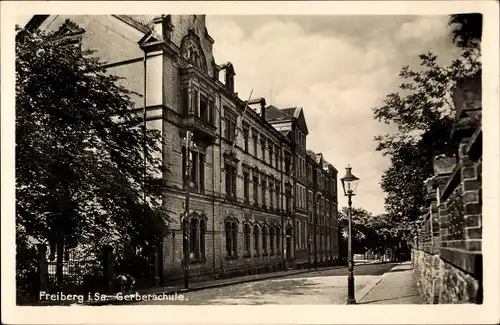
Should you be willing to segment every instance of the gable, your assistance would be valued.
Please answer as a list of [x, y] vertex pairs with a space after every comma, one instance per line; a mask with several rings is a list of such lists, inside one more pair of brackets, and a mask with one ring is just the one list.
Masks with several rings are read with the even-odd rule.
[[40, 25], [40, 29], [47, 30], [63, 35], [72, 33], [79, 32], [81, 36], [82, 48], [89, 49], [97, 50], [95, 54], [103, 60], [109, 63], [114, 63], [139, 58], [143, 56], [143, 52], [138, 45], [138, 41], [145, 35], [142, 32], [113, 16], [97, 15], [51, 15]]
[[297, 122], [296, 122], [299, 129], [307, 136], [308, 134], [308, 129], [304, 113], [302, 108], [297, 109], [299, 110], [297, 118]]

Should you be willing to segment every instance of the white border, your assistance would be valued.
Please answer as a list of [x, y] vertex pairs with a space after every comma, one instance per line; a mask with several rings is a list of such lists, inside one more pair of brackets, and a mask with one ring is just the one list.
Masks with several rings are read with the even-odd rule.
[[[287, 324], [317, 324], [340, 323], [356, 324], [365, 323], [386, 324], [403, 323], [408, 324], [445, 323], [449, 324], [498, 323], [500, 319], [497, 309], [499, 305], [499, 214], [499, 170], [498, 166], [499, 152], [499, 81], [499, 44], [498, 3], [494, 1], [405, 1], [301, 2], [238, 2], [232, 1], [210, 2], [120, 2], [61, 2], [10, 2], [1, 2], [1, 57], [2, 61], [1, 108], [2, 218], [2, 321], [6, 323], [40, 324], [133, 323], [150, 324], [155, 323], [182, 324], [254, 324], [258, 323]], [[147, 14], [153, 12], [182, 13], [229, 14], [299, 14], [303, 15], [326, 14], [362, 14], [369, 15], [384, 14], [397, 15], [440, 14], [480, 12], [484, 15], [483, 42], [483, 92], [484, 172], [488, 177], [484, 177], [483, 230], [485, 303], [481, 305], [449, 305], [323, 306], [160, 306], [58, 307], [15, 307], [15, 295], [15, 275], [14, 160], [14, 24], [13, 20], [16, 16], [36, 13], [83, 14]]]

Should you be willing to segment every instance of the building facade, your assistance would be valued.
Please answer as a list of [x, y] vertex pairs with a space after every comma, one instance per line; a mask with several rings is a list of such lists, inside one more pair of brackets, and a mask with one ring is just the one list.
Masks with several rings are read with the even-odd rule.
[[[138, 113], [145, 108], [148, 127], [160, 130], [163, 140], [161, 158], [166, 171], [158, 172], [164, 183], [163, 199], [165, 208], [171, 211], [177, 221], [170, 225], [171, 233], [163, 242], [160, 252], [164, 278], [174, 278], [182, 274], [184, 265], [182, 221], [185, 216], [188, 225], [189, 265], [191, 274], [220, 274], [265, 268], [271, 270], [305, 266], [312, 260], [325, 264], [334, 264], [338, 256], [337, 219], [337, 170], [318, 153], [312, 160], [305, 144], [308, 131], [303, 108], [281, 109], [267, 104], [264, 98], [252, 98], [248, 103], [240, 99], [235, 91], [235, 68], [231, 63], [217, 64], [212, 53], [214, 41], [207, 31], [204, 15], [118, 16], [59, 16], [36, 16], [29, 22], [29, 27], [59, 31], [61, 35], [78, 38], [82, 45], [97, 50], [97, 55], [108, 63], [107, 68], [110, 73], [124, 77], [124, 86], [141, 95], [133, 98]], [[189, 211], [186, 215], [186, 196], [189, 190]], [[192, 139], [187, 141], [187, 131], [191, 131]]]

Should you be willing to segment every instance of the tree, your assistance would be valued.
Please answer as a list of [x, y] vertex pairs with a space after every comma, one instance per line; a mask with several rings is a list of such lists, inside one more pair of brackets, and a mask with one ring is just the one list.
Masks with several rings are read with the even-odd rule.
[[[18, 240], [24, 243], [17, 248], [31, 242], [50, 243], [52, 256], [57, 252], [58, 277], [62, 277], [62, 263], [64, 254], [69, 248], [84, 247], [93, 254], [103, 245], [112, 244], [119, 252], [126, 244], [145, 245], [158, 242], [168, 233], [169, 213], [161, 207], [161, 194], [151, 186], [154, 179], [153, 172], [161, 169], [161, 162], [156, 158], [160, 148], [161, 138], [158, 131], [144, 128], [142, 118], [131, 112], [133, 105], [130, 97], [134, 94], [118, 84], [120, 78], [110, 74], [103, 68], [104, 62], [93, 55], [94, 51], [86, 50], [50, 32], [22, 30], [16, 42], [16, 217]], [[144, 153], [148, 164], [144, 173]]]
[[483, 20], [482, 14], [476, 13], [470, 14], [456, 14], [450, 16], [449, 25], [453, 27], [452, 36], [453, 34], [453, 41], [458, 47], [467, 49], [470, 48], [479, 48], [481, 43], [482, 37], [482, 26]]
[[[362, 208], [352, 208], [352, 245], [353, 253], [363, 254], [369, 251], [373, 252], [381, 256], [385, 254], [388, 248], [391, 248], [393, 252], [405, 239], [398, 230], [394, 223], [394, 219], [389, 214], [374, 215]], [[346, 250], [348, 235], [348, 208], [344, 207], [339, 214], [339, 225], [341, 246]]]
[[404, 66], [399, 75], [402, 80], [399, 91], [388, 95], [381, 106], [373, 108], [374, 118], [378, 121], [397, 126], [395, 133], [376, 136], [377, 150], [390, 157], [390, 166], [384, 173], [381, 180], [381, 187], [387, 195], [385, 201], [387, 213], [397, 219], [400, 232], [404, 235], [408, 233], [409, 225], [418, 216], [425, 201], [424, 181], [433, 174], [432, 161], [436, 155], [454, 153], [454, 145], [448, 141], [454, 117], [454, 108], [452, 102], [452, 92], [457, 79], [477, 72], [481, 67], [479, 59], [481, 28], [476, 25], [481, 24], [482, 16], [472, 15], [453, 15], [448, 22], [454, 27], [453, 40], [462, 50], [461, 56], [448, 66], [443, 67], [438, 65], [437, 56], [431, 53], [420, 54], [420, 70], [413, 70], [408, 66]]

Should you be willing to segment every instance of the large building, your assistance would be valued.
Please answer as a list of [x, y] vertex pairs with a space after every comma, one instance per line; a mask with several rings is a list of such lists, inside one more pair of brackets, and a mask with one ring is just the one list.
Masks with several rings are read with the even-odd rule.
[[[207, 31], [204, 15], [118, 16], [76, 16], [55, 15], [51, 16], [36, 16], [28, 23], [28, 27], [53, 30], [73, 38], [84, 46], [97, 50], [96, 55], [108, 62], [107, 68], [111, 73], [124, 77], [123, 85], [144, 97], [134, 97], [136, 108], [140, 113], [145, 106], [148, 126], [161, 131], [163, 140], [161, 158], [167, 170], [158, 175], [164, 179], [164, 205], [172, 212], [177, 221], [170, 225], [172, 232], [164, 241], [160, 255], [163, 262], [163, 277], [174, 278], [183, 273], [183, 238], [181, 219], [185, 216], [187, 192], [189, 188], [189, 263], [192, 274], [216, 274], [261, 268], [272, 270], [295, 267], [304, 267], [310, 262], [333, 265], [338, 257], [337, 216], [337, 170], [320, 155], [306, 149], [308, 130], [304, 108], [279, 108], [267, 104], [264, 98], [251, 99], [243, 119], [246, 103], [235, 92], [235, 68], [231, 63], [217, 64], [212, 53], [214, 41]], [[191, 161], [189, 173], [185, 170], [187, 156]], [[192, 131], [192, 141], [186, 141], [187, 130]]]

